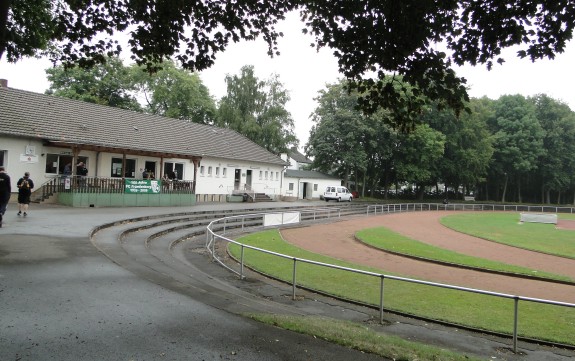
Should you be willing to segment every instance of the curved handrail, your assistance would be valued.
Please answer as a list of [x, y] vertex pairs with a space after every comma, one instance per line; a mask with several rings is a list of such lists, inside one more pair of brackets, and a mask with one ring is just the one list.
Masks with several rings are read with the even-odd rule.
[[[242, 219], [241, 230], [245, 231], [245, 219], [258, 219], [269, 213], [254, 213], [220, 218], [212, 221], [207, 225], [206, 240], [206, 247], [212, 258], [226, 268], [244, 278], [244, 249], [249, 249], [286, 259], [293, 259], [292, 297], [295, 301], [297, 287], [296, 266], [298, 262], [311, 264], [323, 267], [366, 275], [380, 278], [380, 302], [379, 306], [380, 322], [383, 323], [383, 315], [384, 311], [383, 298], [384, 280], [388, 279], [460, 291], [492, 296], [514, 300], [513, 349], [517, 353], [519, 306], [519, 301], [533, 302], [564, 307], [575, 308], [575, 304], [544, 299], [534, 298], [465, 287], [401, 277], [340, 266], [291, 256], [244, 244], [229, 238], [225, 237], [227, 220]], [[409, 204], [367, 205], [366, 214], [370, 215], [370, 208], [375, 215], [380, 208], [383, 214], [385, 208], [387, 213], [397, 212], [435, 210], [488, 210], [492, 211], [497, 209], [521, 211], [525, 210], [532, 211], [546, 212], [546, 209], [554, 209], [556, 213], [575, 213], [575, 207], [559, 207], [485, 204], [449, 204], [427, 203], [413, 203]], [[228, 266], [216, 256], [215, 243], [217, 239], [238, 245], [241, 251], [239, 272]], [[214, 231], [214, 226], [221, 222], [224, 222], [223, 234], [219, 234]], [[559, 212], [559, 209], [564, 210], [569, 210], [569, 212]], [[256, 222], [255, 226], [262, 226]]]

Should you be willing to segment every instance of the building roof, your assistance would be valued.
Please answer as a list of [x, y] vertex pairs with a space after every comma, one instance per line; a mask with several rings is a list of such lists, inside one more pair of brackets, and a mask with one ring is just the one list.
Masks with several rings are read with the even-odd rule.
[[285, 161], [233, 130], [189, 122], [184, 120], [169, 118], [64, 98], [41, 94], [0, 86], [0, 135], [38, 139], [52, 145], [97, 149], [103, 149], [111, 152], [123, 150], [128, 154], [142, 152], [159, 156], [179, 158], [204, 157], [213, 157], [281, 165], [287, 165]]
[[285, 172], [285, 177], [294, 178], [322, 179], [337, 180], [339, 181], [339, 178], [319, 172], [315, 171], [300, 170], [288, 169]]
[[299, 163], [304, 163], [311, 164], [313, 161], [308, 158], [304, 155], [298, 151], [296, 147], [292, 147], [288, 153], [289, 157]]

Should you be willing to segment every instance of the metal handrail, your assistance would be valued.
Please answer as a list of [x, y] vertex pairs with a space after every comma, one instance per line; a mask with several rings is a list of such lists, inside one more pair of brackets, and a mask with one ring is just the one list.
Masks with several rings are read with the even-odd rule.
[[[565, 307], [575, 308], [575, 304], [571, 303], [521, 296], [484, 290], [426, 281], [372, 272], [315, 261], [291, 256], [244, 244], [229, 238], [225, 237], [227, 221], [233, 219], [242, 219], [241, 231], [245, 230], [244, 222], [246, 218], [262, 217], [267, 213], [257, 213], [255, 214], [237, 215], [218, 219], [211, 222], [207, 225], [206, 240], [206, 247], [213, 259], [232, 272], [238, 274], [242, 280], [244, 276], [244, 249], [249, 249], [287, 259], [293, 260], [292, 279], [292, 299], [296, 300], [297, 276], [297, 263], [299, 262], [380, 278], [380, 300], [379, 304], [380, 322], [383, 323], [384, 307], [383, 297], [384, 293], [384, 280], [387, 279], [436, 287], [492, 296], [514, 300], [513, 335], [513, 351], [517, 353], [519, 306], [519, 301], [532, 302]], [[369, 215], [369, 210], [373, 208], [375, 215], [377, 207], [387, 207], [387, 212], [395, 212], [423, 210], [464, 210], [468, 209], [479, 210], [471, 206], [479, 206], [474, 204], [469, 207], [465, 204], [410, 203], [406, 204], [367, 205], [367, 215]], [[215, 245], [217, 239], [238, 245], [241, 251], [239, 272], [228, 266], [216, 256]], [[528, 209], [537, 209], [543, 213], [546, 206], [533, 206], [503, 205], [503, 209], [507, 210]], [[223, 234], [219, 234], [213, 231], [214, 225], [224, 222]], [[487, 206], [493, 210], [501, 205], [479, 205], [483, 211]], [[560, 208], [570, 209], [570, 213], [575, 213], [573, 207], [555, 207], [556, 211]]]

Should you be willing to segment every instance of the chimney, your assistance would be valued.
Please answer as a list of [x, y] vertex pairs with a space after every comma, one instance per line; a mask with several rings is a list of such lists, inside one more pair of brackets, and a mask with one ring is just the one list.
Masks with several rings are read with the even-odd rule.
[[8, 80], [6, 79], [0, 79], [0, 88], [7, 88], [8, 86]]

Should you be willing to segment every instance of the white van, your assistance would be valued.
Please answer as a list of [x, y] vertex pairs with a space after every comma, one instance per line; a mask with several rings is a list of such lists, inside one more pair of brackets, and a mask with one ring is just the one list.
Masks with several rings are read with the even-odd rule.
[[341, 186], [327, 186], [323, 195], [326, 202], [330, 200], [337, 200], [338, 202], [343, 201], [347, 201], [351, 202], [353, 197], [352, 193], [345, 187]]

